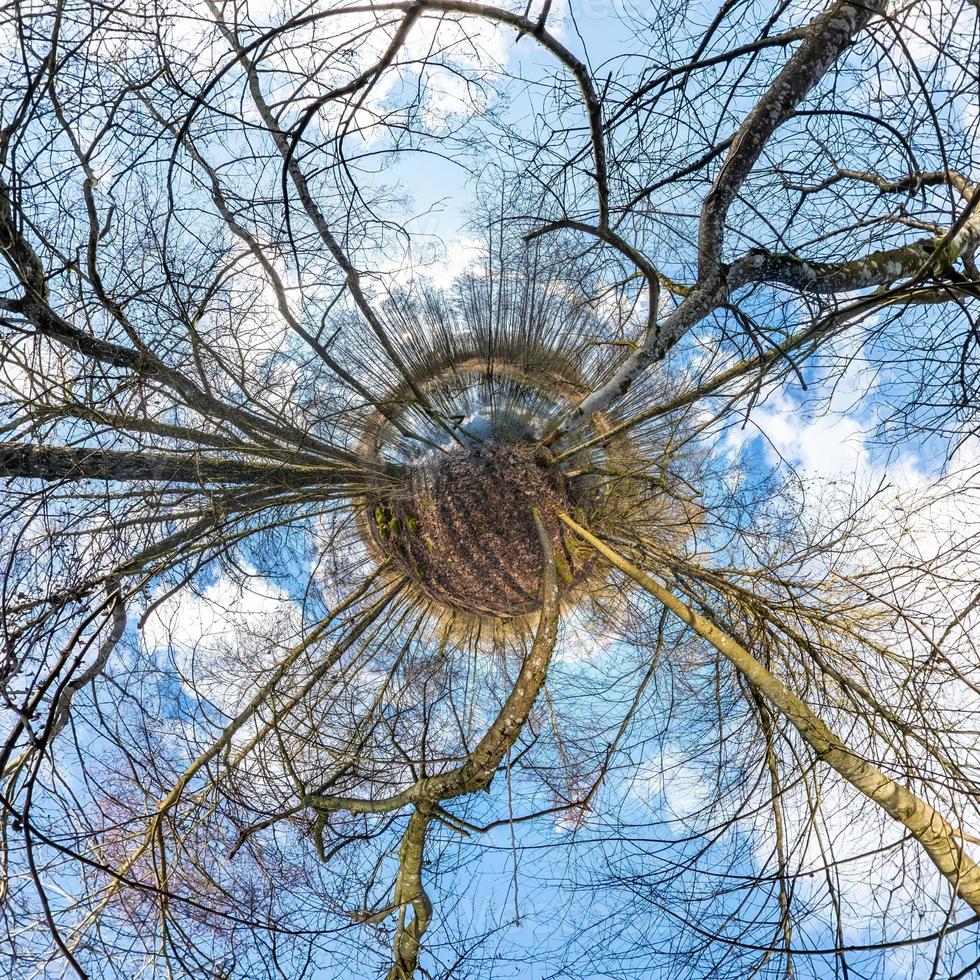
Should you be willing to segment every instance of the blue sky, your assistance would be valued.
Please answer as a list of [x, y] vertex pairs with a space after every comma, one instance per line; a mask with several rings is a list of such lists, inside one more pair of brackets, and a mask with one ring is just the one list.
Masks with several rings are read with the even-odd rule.
[[[705, 755], [703, 732], [716, 721], [684, 690], [712, 690], [715, 667], [698, 662], [679, 639], [671, 649], [675, 665], [653, 684], [625, 748], [605, 782], [596, 811], [575, 828], [564, 815], [498, 827], [486, 835], [463, 839], [436, 827], [433, 849], [454, 871], [429, 875], [436, 917], [426, 943], [442, 969], [460, 952], [446, 941], [496, 930], [479, 952], [486, 975], [543, 980], [568, 973], [585, 978], [678, 977], [681, 952], [654, 960], [648, 950], [672, 950], [676, 907], [654, 914], [643, 878], [661, 872], [668, 861], [700, 861], [684, 883], [694, 889], [718, 869], [735, 876], [756, 874], [767, 859], [767, 818], [751, 815], [713, 841], [707, 858], [699, 853], [736, 801], [759, 800], [750, 783], [759, 774], [741, 763], [733, 743], [720, 789], [709, 785], [715, 759]], [[899, 506], [908, 507], [913, 550], [939, 554], [952, 531], [978, 519], [980, 504], [974, 487], [946, 473], [974, 471], [980, 460], [977, 441], [967, 439], [950, 462], [945, 443], [918, 435], [898, 444], [880, 425], [891, 395], [888, 374], [868, 367], [862, 330], [803, 368], [808, 389], [794, 382], [776, 387], [740, 423], [709, 428], [711, 493], [755, 485], [774, 470], [795, 471], [808, 484], [808, 515], [825, 523], [859, 497], [885, 487], [867, 516], [869, 540], [889, 547], [887, 533], [876, 539], [870, 532], [891, 522]], [[180, 753], [180, 738], [235, 712], [245, 696], [228, 649], [254, 667], [272, 667], [284, 651], [263, 636], [277, 620], [295, 628], [313, 575], [315, 606], [333, 601], [349, 583], [314, 570], [316, 524], [313, 520], [290, 541], [244, 546], [240, 566], [250, 578], [244, 589], [227, 570], [208, 569], [193, 580], [194, 589], [167, 599], [158, 583], [149, 592], [161, 604], [138, 631], [136, 612], [112, 670], [122, 684], [132, 669], [153, 666], [145, 697], [159, 697], [160, 739]], [[430, 283], [445, 289], [457, 276], [485, 264], [485, 243], [475, 221], [500, 176], [484, 155], [453, 150], [455, 163], [424, 152], [393, 155], [365, 188], [408, 200], [390, 206], [415, 234], [410, 265], [396, 235], [365, 255], [379, 275], [376, 288]], [[846, 790], [829, 777], [824, 783], [825, 832], [844, 861], [839, 892], [854, 923], [844, 938], [857, 946], [881, 938], [880, 922], [863, 913], [890, 892], [896, 865], [860, 855], [878, 827], [854, 810]], [[565, 724], [593, 723], [602, 706], [575, 703], [575, 692], [610, 684], [605, 696], [620, 709], [635, 687], [645, 651], [589, 634], [589, 623], [568, 623], [551, 683], [572, 692]], [[522, 74], [528, 91], [507, 82], [508, 103], [486, 92], [487, 103], [508, 125], [523, 125], [546, 101], [536, 83], [549, 81], [555, 67], [527, 38], [515, 46], [508, 32], [489, 29], [479, 55], [460, 54], [461, 64], [502, 86], [502, 71]], [[624, 66], [627, 49], [639, 65], [646, 55], [616, 14], [630, 15], [625, 5], [589, 0], [584, 4], [555, 5], [551, 22], [558, 37], [593, 64]], [[465, 811], [474, 823], [516, 816], [550, 802], [541, 784], [514, 773]], [[925, 943], [908, 949], [858, 951], [847, 956], [852, 976], [925, 977], [936, 947]], [[835, 939], [819, 885], [806, 870], [822, 865], [818, 847], [799, 852], [799, 902], [819, 906], [801, 919], [800, 935], [814, 949], [832, 947]], [[271, 300], [260, 317], [236, 325], [255, 363], [286, 349], [285, 330]], [[452, 125], [461, 95], [458, 80], [446, 75], [433, 82], [425, 107], [433, 135]], [[718, 352], [714, 337], [698, 328], [671, 358], [669, 370], [694, 376]], [[360, 927], [345, 920], [338, 959], [317, 964], [322, 978], [359, 978], [366, 967], [355, 959]], [[724, 914], [773, 913], [772, 895], [745, 897], [738, 888], [710, 908], [711, 927], [725, 928]], [[320, 310], [327, 295], [312, 270], [306, 282], [287, 269], [296, 308], [305, 314]], [[945, 945], [949, 973], [977, 955], [975, 935], [962, 930]], [[798, 959], [799, 976], [836, 977], [842, 973], [832, 954]], [[669, 272], [680, 277], [693, 266], [692, 254], [667, 242], [658, 244]], [[742, 561], [747, 553], [706, 535], [699, 545], [716, 560]], [[690, 5], [685, 26], [693, 34], [714, 16], [712, 5]], [[924, 910], [920, 929], [927, 932], [943, 919], [942, 903]], [[365, 872], [377, 855], [367, 850], [353, 859], [350, 880]], [[632, 888], [601, 883], [611, 871], [636, 873]], [[378, 665], [370, 664], [363, 677], [365, 699], [376, 690]], [[198, 28], [179, 21], [174, 38], [190, 45]], [[802, 796], [789, 796], [790, 819], [804, 823]], [[476, 719], [490, 717], [477, 683], [473, 704]], [[704, 906], [691, 906], [689, 926], [707, 925]], [[914, 889], [914, 881], [896, 884], [896, 908]], [[729, 953], [718, 947], [717, 975], [727, 975]], [[745, 709], [735, 705], [717, 723], [737, 723]], [[375, 94], [380, 103], [398, 96], [395, 83]], [[395, 874], [391, 854], [382, 863], [382, 882]], [[749, 928], [746, 935], [759, 943], [770, 925]], [[960, 106], [964, 124], [976, 119], [975, 106]], [[933, 498], [950, 487], [957, 495], [936, 503]], [[836, 357], [853, 359], [847, 370], [838, 371]], [[620, 717], [611, 709], [605, 725], [612, 730]], [[365, 961], [380, 962], [365, 941]], [[895, 352], [878, 344], [875, 359]], [[908, 925], [896, 915], [896, 935]], [[804, 314], [790, 304], [786, 318]], [[474, 667], [478, 680], [492, 668]], [[767, 296], [756, 307], [770, 313]], [[708, 126], [709, 117], [684, 124]], [[223, 148], [234, 159], [239, 145]]]

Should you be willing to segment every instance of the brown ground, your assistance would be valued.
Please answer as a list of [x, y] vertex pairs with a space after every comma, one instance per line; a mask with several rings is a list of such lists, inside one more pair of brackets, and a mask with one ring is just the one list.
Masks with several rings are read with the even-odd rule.
[[466, 611], [507, 617], [531, 612], [538, 604], [542, 567], [541, 550], [531, 510], [537, 506], [551, 535], [560, 578], [569, 583], [581, 569], [574, 568], [566, 542], [567, 532], [557, 519], [557, 512], [574, 508], [561, 472], [545, 455], [536, 458], [527, 447], [510, 445], [449, 453], [433, 469], [417, 471], [406, 497], [376, 502], [371, 516], [372, 533], [380, 549], [394, 559], [433, 599]]

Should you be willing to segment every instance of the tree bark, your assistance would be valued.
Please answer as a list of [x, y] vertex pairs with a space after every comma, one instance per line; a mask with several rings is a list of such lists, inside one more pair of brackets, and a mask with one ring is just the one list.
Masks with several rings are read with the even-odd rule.
[[906, 829], [920, 844], [959, 897], [980, 915], [980, 868], [966, 853], [959, 841], [956, 829], [932, 807], [871, 763], [862, 758], [836, 737], [818, 716], [732, 637], [692, 609], [665, 588], [563, 513], [560, 519], [615, 566], [661, 602], [682, 621], [708, 642], [766, 697], [795, 728], [819, 758]]
[[272, 465], [245, 460], [208, 458], [196, 452], [185, 454], [164, 452], [128, 451], [7, 443], [0, 445], [0, 478], [35, 479], [45, 481], [105, 480], [111, 482], [149, 481], [158, 483], [215, 484], [250, 484], [269, 487], [312, 488], [325, 482], [333, 485], [355, 481], [358, 475], [333, 466], [302, 466]]
[[789, 59], [769, 88], [742, 123], [733, 140], [727, 156], [704, 202], [699, 229], [699, 278], [710, 276], [721, 267], [725, 219], [732, 202], [775, 130], [790, 117], [796, 107], [819, 82], [873, 17], [885, 8], [885, 0], [869, 0], [865, 3], [837, 0], [805, 28], [803, 43]]

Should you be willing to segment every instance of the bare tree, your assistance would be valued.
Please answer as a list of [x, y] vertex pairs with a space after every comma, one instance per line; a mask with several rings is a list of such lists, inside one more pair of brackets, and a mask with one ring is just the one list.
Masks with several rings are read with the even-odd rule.
[[[4, 955], [13, 975], [137, 976], [651, 976], [969, 974], [980, 907], [977, 609], [980, 145], [977, 9], [958, 0], [690, 8], [430, 0], [265, 6], [238, 2], [108, 5], [71, 1], [5, 7], [0, 145], [2, 586]], [[834, 480], [736, 447], [773, 404], [829, 420], [849, 397], [870, 421], [866, 470]], [[915, 462], [905, 487], [883, 477], [887, 449]], [[452, 229], [440, 207], [441, 185], [470, 202]]]

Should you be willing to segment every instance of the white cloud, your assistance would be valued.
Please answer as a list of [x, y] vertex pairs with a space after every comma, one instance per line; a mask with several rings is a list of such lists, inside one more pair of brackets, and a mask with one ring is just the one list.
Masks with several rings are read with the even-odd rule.
[[655, 808], [661, 801], [668, 817], [683, 820], [689, 819], [715, 800], [717, 784], [711, 779], [707, 778], [702, 768], [691, 761], [679, 747], [667, 745], [659, 756], [639, 764], [629, 782], [628, 791], [633, 798]]
[[[413, 244], [399, 250], [392, 248], [383, 262], [377, 264], [377, 269], [384, 278], [389, 289], [410, 288], [422, 279], [439, 289], [449, 289], [456, 280], [467, 274], [478, 274], [484, 271], [486, 266], [486, 245], [476, 238], [461, 235], [446, 243], [444, 247], [438, 249], [436, 258], [416, 254]], [[425, 231], [413, 227], [413, 238], [425, 237]]]
[[267, 671], [275, 667], [291, 641], [295, 638], [300, 620], [299, 608], [280, 587], [259, 576], [239, 583], [223, 575], [199, 594], [194, 594], [185, 589], [161, 602], [147, 618], [142, 631], [144, 645], [152, 652], [170, 651], [185, 690], [192, 697], [203, 695], [229, 715], [236, 713]]
[[601, 625], [594, 617], [590, 616], [580, 608], [573, 608], [561, 620], [556, 649], [556, 660], [563, 663], [571, 663], [586, 662], [593, 666], [612, 652], [619, 641], [618, 637], [602, 632]]

